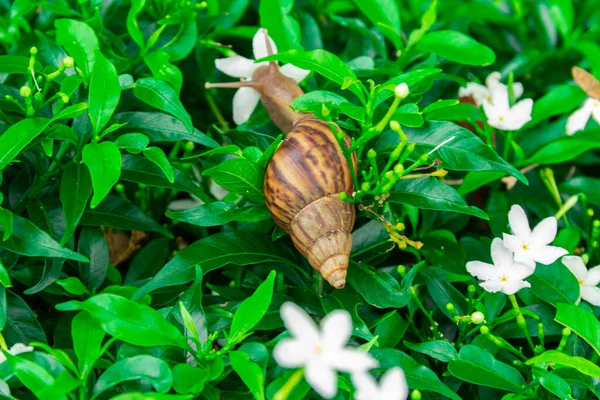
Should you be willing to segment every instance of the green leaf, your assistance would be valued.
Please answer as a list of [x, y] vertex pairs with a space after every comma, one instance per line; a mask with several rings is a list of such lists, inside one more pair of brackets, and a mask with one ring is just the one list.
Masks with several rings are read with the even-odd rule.
[[507, 174], [500, 172], [495, 172], [485, 171], [483, 172], [469, 172], [465, 177], [461, 185], [458, 189], [458, 193], [464, 196], [489, 183], [497, 180], [501, 178]]
[[133, 92], [136, 97], [153, 107], [172, 115], [183, 123], [188, 132], [193, 133], [194, 129], [191, 118], [181, 103], [173, 88], [166, 82], [153, 78], [144, 78], [138, 80], [134, 87]]
[[138, 380], [144, 380], [150, 383], [155, 390], [160, 393], [166, 393], [171, 389], [172, 383], [172, 375], [168, 364], [161, 359], [147, 355], [141, 355], [121, 360], [112, 365], [100, 375], [94, 386], [93, 391], [94, 396], [97, 396], [109, 389], [116, 386], [125, 381]]
[[553, 116], [563, 114], [571, 111], [578, 107], [581, 102], [586, 98], [585, 94], [578, 86], [572, 85], [561, 85], [553, 88], [534, 103], [531, 116], [532, 120], [527, 124], [527, 128], [533, 126]]
[[226, 189], [239, 194], [248, 199], [259, 202], [264, 202], [263, 186], [264, 182], [264, 171], [259, 165], [244, 158], [234, 158], [226, 161], [212, 168], [205, 170], [202, 174], [209, 176], [218, 184]]
[[421, 273], [421, 275], [426, 282], [429, 293], [441, 312], [451, 320], [453, 320], [453, 314], [446, 309], [446, 304], [451, 303], [454, 305], [457, 315], [465, 315], [467, 312], [467, 302], [463, 295], [451, 284], [446, 280], [427, 273]]
[[99, 50], [99, 43], [94, 31], [90, 26], [83, 22], [70, 19], [58, 19], [55, 21], [56, 33], [56, 40], [57, 44], [63, 47], [74, 60], [76, 66], [82, 71], [84, 76], [88, 77], [93, 69], [96, 51]]
[[[0, 58], [0, 74], [21, 74], [28, 75], [30, 74], [29, 67], [30, 58], [23, 56], [1, 55]], [[42, 71], [42, 67], [39, 62], [35, 62], [34, 69], [37, 71]]]
[[231, 343], [236, 343], [242, 340], [244, 336], [258, 324], [268, 310], [273, 295], [274, 281], [276, 272], [272, 270], [267, 278], [255, 291], [253, 295], [242, 302], [234, 315], [229, 334], [229, 339]]
[[344, 85], [346, 80], [357, 81], [347, 88], [354, 93], [359, 99], [364, 100], [364, 94], [361, 89], [362, 85], [348, 65], [335, 55], [325, 50], [320, 49], [306, 52], [297, 50], [291, 50], [286, 52], [275, 54], [264, 58], [259, 61], [276, 60], [286, 63], [290, 63], [300, 68], [314, 71], [322, 75], [328, 79], [340, 85]]
[[353, 0], [353, 2], [360, 11], [376, 26], [380, 29], [383, 33], [394, 45], [397, 50], [403, 48], [401, 34], [401, 23], [400, 14], [397, 3], [392, 0]]
[[576, 277], [570, 272], [568, 268], [558, 261], [544, 268], [536, 268], [535, 272], [526, 279], [531, 285], [531, 289], [537, 297], [557, 307], [559, 303], [563, 303], [572, 304], [579, 299], [580, 288]]
[[171, 184], [175, 179], [173, 169], [167, 157], [162, 149], [157, 147], [149, 147], [143, 150], [143, 155], [149, 160], [158, 166], [163, 172]]
[[525, 381], [521, 374], [514, 368], [497, 360], [487, 351], [473, 345], [465, 345], [460, 350], [458, 358], [450, 362], [448, 366], [448, 370], [452, 375], [461, 380], [479, 385], [486, 386], [517, 393], [521, 391], [525, 384]]
[[569, 328], [584, 340], [600, 355], [600, 321], [596, 318], [594, 314], [579, 307], [578, 306], [559, 303], [557, 307], [557, 312], [555, 321]]
[[162, 80], [170, 84], [174, 89], [176, 94], [179, 96], [182, 87], [183, 77], [181, 72], [178, 67], [168, 62], [170, 57], [166, 52], [158, 51], [151, 54], [144, 56], [144, 61], [151, 71], [154, 78]]
[[62, 119], [68, 119], [75, 118], [84, 113], [88, 108], [88, 103], [83, 102], [64, 108], [57, 114], [52, 118], [52, 121], [56, 121]]
[[58, 304], [56, 308], [63, 311], [86, 310], [99, 322], [106, 333], [125, 342], [144, 347], [161, 346], [172, 346], [183, 348], [188, 348], [186, 339], [175, 327], [166, 322], [159, 312], [149, 307], [117, 295], [103, 293], [94, 296], [83, 302], [70, 302]]
[[87, 289], [79, 279], [75, 277], [67, 277], [69, 278], [55, 280], [55, 283], [63, 288], [67, 293], [73, 294], [77, 296], [81, 296], [84, 294], [89, 294], [89, 291]]
[[370, 353], [379, 363], [379, 368], [386, 369], [400, 366], [404, 372], [409, 388], [424, 391], [431, 391], [442, 395], [453, 400], [459, 400], [462, 398], [441, 382], [437, 375], [430, 369], [422, 365], [406, 354], [396, 349], [373, 349]]
[[160, 233], [168, 237], [172, 237], [172, 234], [166, 229], [157, 223], [136, 206], [118, 196], [109, 195], [99, 206], [92, 210], [86, 210], [80, 222], [81, 225], [88, 226], [107, 226], [122, 230], [137, 230]]
[[276, 43], [278, 51], [285, 51], [300, 48], [300, 27], [297, 21], [288, 14], [293, 10], [294, 0], [262, 0], [259, 6], [260, 26], [269, 30], [269, 35]]
[[126, 24], [127, 30], [132, 39], [138, 46], [141, 50], [145, 47], [144, 42], [144, 35], [141, 29], [139, 28], [137, 20], [137, 16], [141, 11], [145, 4], [145, 0], [132, 0], [130, 9], [127, 15]]
[[119, 102], [121, 91], [118, 75], [112, 63], [99, 51], [96, 51], [95, 62], [92, 70], [89, 91], [89, 114], [94, 130], [95, 135], [99, 134], [110, 119]]
[[187, 140], [212, 148], [220, 147], [220, 144], [195, 128], [193, 133], [188, 132], [183, 123], [169, 115], [157, 112], [123, 112], [115, 115], [116, 121], [127, 125], [122, 129], [129, 132], [142, 133], [150, 138], [151, 142], [171, 142], [183, 140]]
[[92, 290], [96, 290], [100, 288], [104, 282], [107, 274], [109, 263], [109, 249], [101, 229], [95, 228], [83, 228], [78, 241], [78, 251], [90, 259], [90, 263], [79, 263], [79, 276], [86, 286]]
[[194, 367], [188, 364], [177, 364], [172, 367], [173, 388], [177, 393], [184, 394], [198, 394], [202, 392], [208, 377], [206, 372], [203, 369]]
[[588, 151], [600, 148], [600, 129], [596, 128], [579, 132], [571, 136], [566, 136], [562, 139], [556, 140], [546, 145], [532, 155], [528, 159], [518, 162], [518, 166], [522, 166], [539, 163], [546, 164], [557, 164], [572, 160], [582, 154]]
[[202, 204], [197, 207], [188, 210], [180, 211], [166, 211], [166, 216], [180, 222], [185, 222], [193, 225], [206, 227], [223, 225], [233, 221], [254, 222], [265, 220], [270, 218], [271, 214], [266, 206], [242, 207], [237, 207], [235, 203], [230, 203], [217, 201], [209, 204]]
[[0, 149], [3, 149], [0, 153], [0, 171], [16, 158], [22, 150], [44, 131], [44, 130], [50, 122], [50, 120], [45, 118], [28, 118], [22, 120], [11, 126], [0, 136]]
[[[24, 385], [35, 394], [39, 394], [43, 390], [54, 383], [55, 379], [47, 370], [33, 362], [18, 356], [14, 356], [4, 350], [4, 354], [13, 371], [20, 381]], [[62, 399], [66, 399], [66, 396], [62, 395], [55, 396], [57, 400]]]
[[400, 308], [409, 304], [411, 300], [411, 295], [405, 291], [401, 290], [399, 283], [393, 277], [387, 273], [382, 271], [371, 271], [366, 265], [352, 261], [347, 273], [347, 282], [370, 304], [379, 308]]
[[574, 368], [583, 374], [598, 378], [600, 378], [600, 367], [592, 362], [582, 357], [568, 355], [559, 351], [553, 350], [549, 350], [526, 361], [526, 365], [542, 364], [547, 365], [547, 364]]
[[0, 225], [3, 230], [2, 241], [7, 241], [12, 234], [13, 228], [13, 213], [9, 210], [0, 207]]
[[113, 186], [118, 182], [121, 171], [121, 155], [116, 145], [111, 142], [103, 142], [101, 143], [88, 143], [83, 149], [83, 155], [82, 159], [89, 169], [92, 181], [93, 189], [93, 195], [90, 206], [93, 209], [99, 205], [108, 194]]
[[232, 368], [240, 377], [244, 383], [250, 390], [256, 400], [265, 400], [265, 377], [262, 370], [258, 364], [250, 360], [249, 356], [247, 353], [240, 351], [233, 351], [229, 353]]
[[89, 171], [87, 167], [80, 163], [69, 163], [65, 168], [61, 181], [60, 192], [60, 199], [65, 221], [65, 231], [60, 242], [61, 247], [69, 240], [75, 231], [84, 212], [88, 200], [92, 193], [92, 183]]
[[567, 398], [567, 399], [572, 398], [572, 393], [571, 388], [567, 382], [557, 374], [556, 374], [545, 369], [544, 368], [534, 367], [533, 372], [534, 379], [538, 380], [546, 390], [562, 399]]
[[6, 324], [2, 332], [4, 339], [9, 343], [29, 343], [33, 341], [47, 343], [45, 332], [38, 321], [36, 316], [28, 305], [22, 298], [8, 290], [6, 291], [7, 311], [7, 319]]
[[72, 319], [72, 331], [73, 347], [77, 357], [79, 370], [82, 377], [87, 377], [91, 371], [96, 361], [100, 358], [101, 354], [102, 342], [104, 338], [105, 334], [100, 325], [87, 311], [81, 311]]
[[114, 142], [117, 147], [125, 150], [132, 154], [138, 154], [142, 152], [148, 145], [150, 141], [148, 137], [140, 133], [130, 133], [119, 136]]
[[434, 53], [449, 60], [468, 65], [481, 66], [493, 64], [496, 58], [493, 50], [460, 32], [449, 30], [442, 30], [425, 34], [416, 44], [416, 48], [423, 51]]
[[432, 79], [436, 75], [440, 74], [443, 70], [436, 68], [423, 68], [404, 73], [401, 74], [385, 82], [376, 89], [376, 94], [373, 106], [375, 110], [377, 107], [388, 99], [394, 96], [394, 91], [397, 85], [401, 83], [406, 83], [409, 87], [411, 94], [422, 92], [423, 91], [419, 89], [422, 83]]
[[591, 177], [581, 176], [576, 176], [560, 184], [559, 188], [561, 192], [565, 192], [572, 195], [585, 194], [588, 202], [596, 206], [600, 206], [600, 179]]
[[233, 264], [242, 266], [251, 264], [271, 262], [275, 262], [294, 265], [290, 260], [292, 259], [287, 248], [272, 242], [270, 235], [257, 232], [249, 232], [235, 231], [233, 232], [215, 234], [197, 241], [183, 249], [148, 282], [135, 294], [134, 299], [139, 298], [148, 293], [160, 288], [182, 284], [192, 281], [195, 275], [194, 265], [199, 264], [204, 274], [210, 271], [229, 264]]
[[121, 170], [121, 180], [145, 184], [150, 186], [164, 188], [181, 190], [195, 195], [201, 197], [205, 197], [205, 193], [203, 189], [198, 186], [194, 179], [190, 174], [172, 166], [174, 177], [174, 182], [172, 183], [167, 179], [162, 171], [158, 166], [142, 156], [124, 154]]
[[412, 343], [405, 341], [403, 342], [405, 346], [411, 350], [427, 355], [433, 358], [443, 362], [448, 362], [457, 358], [458, 355], [454, 346], [450, 342], [443, 340], [434, 340], [434, 341], [419, 343]]
[[64, 258], [77, 261], [88, 262], [89, 260], [84, 256], [61, 246], [45, 232], [40, 229], [30, 221], [14, 214], [13, 219], [12, 234], [8, 240], [0, 242], [0, 247], [15, 253], [31, 257], [39, 256], [44, 257]]
[[433, 177], [424, 177], [424, 178], [400, 180], [389, 194], [388, 202], [397, 203], [408, 204], [415, 207], [428, 210], [447, 211], [471, 215], [487, 220], [489, 219], [485, 212], [476, 207], [468, 205], [455, 189]]

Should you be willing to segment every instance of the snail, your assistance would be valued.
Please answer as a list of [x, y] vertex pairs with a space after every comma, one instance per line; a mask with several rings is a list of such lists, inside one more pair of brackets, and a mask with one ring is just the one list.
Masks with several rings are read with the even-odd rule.
[[[354, 189], [350, 168], [329, 124], [316, 118], [313, 114], [296, 112], [290, 106], [293, 100], [304, 93], [294, 79], [284, 75], [275, 60], [254, 69], [250, 80], [228, 83], [207, 83], [205, 88], [252, 88], [260, 95], [260, 99], [272, 120], [286, 135], [267, 166], [264, 179], [264, 193], [267, 206], [275, 222], [290, 236], [296, 248], [323, 277], [335, 288], [340, 289], [345, 286], [352, 241], [351, 232], [356, 218], [353, 205], [338, 198], [340, 192], [352, 193]], [[273, 45], [266, 30], [262, 28], [268, 55], [274, 54]], [[352, 153], [353, 169], [357, 168], [356, 154]], [[345, 146], [350, 147], [351, 139], [345, 134]]]

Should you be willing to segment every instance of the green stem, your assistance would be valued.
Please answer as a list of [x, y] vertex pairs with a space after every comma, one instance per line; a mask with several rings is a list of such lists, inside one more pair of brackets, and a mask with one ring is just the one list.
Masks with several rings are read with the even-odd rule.
[[432, 317], [432, 313], [431, 313], [427, 311], [418, 297], [418, 295], [415, 290], [413, 286], [411, 286], [410, 289], [413, 299], [417, 305], [420, 310], [421, 310], [428, 320], [433, 330], [433, 335], [434, 337], [438, 336], [438, 323], [434, 321]]
[[301, 380], [304, 375], [304, 369], [298, 369], [287, 381], [274, 395], [273, 400], [286, 400], [290, 395], [292, 391]]
[[517, 324], [524, 334], [528, 343], [533, 351], [535, 352], [535, 347], [532, 340], [528, 329], [527, 324], [518, 304], [515, 294], [508, 296], [511, 303], [517, 315]]
[[507, 160], [509, 153], [511, 145], [512, 145], [514, 132], [512, 131], [507, 131], [505, 136], [505, 140], [503, 148], [502, 157], [505, 160]]
[[228, 124], [227, 122], [220, 111], [212, 95], [207, 91], [205, 91], [205, 98], [210, 108], [215, 116], [219, 122], [223, 131], [227, 131], [230, 129]]

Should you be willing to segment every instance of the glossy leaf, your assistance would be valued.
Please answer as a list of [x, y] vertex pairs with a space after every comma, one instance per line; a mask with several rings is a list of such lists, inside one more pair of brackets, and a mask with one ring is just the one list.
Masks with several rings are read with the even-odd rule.
[[485, 66], [494, 63], [496, 58], [493, 50], [468, 36], [456, 31], [448, 30], [444, 30], [427, 33], [417, 42], [416, 47], [420, 50], [434, 53], [449, 60], [468, 65]]
[[147, 355], [140, 355], [121, 360], [112, 365], [102, 373], [94, 386], [93, 391], [94, 395], [96, 396], [117, 385], [125, 381], [142, 379], [150, 383], [155, 390], [160, 393], [167, 393], [170, 389], [172, 385], [172, 376], [171, 371], [167, 363], [157, 358]]
[[181, 72], [178, 67], [170, 63], [169, 62], [169, 54], [159, 51], [148, 55], [144, 56], [144, 61], [149, 68], [156, 79], [160, 79], [170, 84], [174, 89], [176, 94], [179, 95], [182, 87], [183, 77]]
[[44, 131], [50, 120], [43, 118], [28, 118], [20, 121], [8, 128], [0, 137], [0, 149], [3, 149], [0, 153], [0, 171], [16, 158], [22, 150]]
[[579, 283], [573, 274], [559, 260], [557, 262], [548, 266], [548, 268], [536, 268], [534, 274], [528, 277], [526, 281], [530, 282], [533, 293], [543, 300], [555, 306], [561, 303], [572, 304], [578, 300], [580, 291]]
[[95, 290], [101, 287], [106, 277], [109, 265], [109, 249], [104, 237], [102, 230], [98, 228], [84, 228], [81, 233], [78, 243], [78, 251], [90, 259], [89, 263], [79, 263], [79, 276], [89, 289]]
[[136, 97], [153, 107], [172, 115], [180, 121], [190, 133], [194, 132], [194, 128], [192, 124], [191, 118], [181, 103], [173, 88], [166, 82], [152, 78], [143, 78], [136, 82], [133, 92]]
[[443, 340], [437, 340], [433, 341], [420, 343], [411, 343], [404, 340], [404, 345], [411, 350], [427, 355], [433, 358], [443, 362], [448, 362], [457, 358], [458, 356], [455, 348], [450, 342]]
[[140, 49], [144, 49], [144, 35], [141, 29], [139, 28], [137, 20], [137, 16], [141, 11], [145, 4], [145, 0], [133, 0], [129, 11], [127, 15], [126, 24], [127, 30], [133, 41], [137, 44]]
[[385, 272], [381, 271], [371, 271], [368, 267], [361, 263], [352, 262], [348, 269], [347, 276], [348, 283], [370, 304], [379, 308], [400, 308], [409, 304], [411, 300], [411, 295], [401, 289], [399, 284], [392, 276]]
[[194, 367], [188, 364], [178, 364], [172, 367], [173, 388], [177, 393], [184, 394], [199, 394], [203, 390], [207, 378], [207, 374], [203, 369]]
[[235, 158], [226, 161], [212, 168], [205, 170], [202, 174], [210, 177], [219, 185], [231, 191], [239, 194], [251, 200], [255, 201], [264, 202], [263, 186], [264, 176], [264, 171], [259, 165], [247, 160], [243, 158]]
[[57, 19], [54, 24], [56, 28], [56, 40], [59, 45], [63, 47], [74, 60], [76, 65], [83, 73], [85, 77], [88, 77], [93, 69], [96, 51], [100, 48], [96, 35], [91, 27], [83, 22], [70, 19]]
[[60, 193], [60, 199], [65, 220], [65, 231], [59, 245], [64, 245], [71, 237], [75, 231], [82, 216], [89, 198], [92, 193], [92, 183], [90, 174], [88, 168], [84, 164], [78, 163], [71, 163], [66, 166], [61, 180]]
[[562, 352], [554, 350], [549, 350], [526, 361], [526, 365], [541, 364], [548, 364], [574, 368], [582, 373], [596, 378], [600, 378], [600, 366], [582, 357], [568, 355]]
[[[42, 367], [31, 361], [25, 359], [19, 356], [15, 356], [5, 353], [4, 353], [15, 374], [23, 384], [35, 394], [39, 394], [44, 388], [53, 384], [55, 380], [53, 376], [46, 370]], [[57, 400], [66, 399], [65, 395], [59, 395], [55, 397]]]
[[353, 2], [360, 10], [374, 25], [380, 29], [383, 33], [394, 45], [396, 49], [402, 48], [401, 27], [401, 23], [400, 14], [397, 3], [392, 0], [353, 0]]
[[263, 400], [266, 398], [264, 389], [265, 383], [265, 377], [258, 364], [250, 360], [248, 354], [241, 351], [234, 351], [229, 353], [231, 364], [233, 369], [240, 377], [244, 383], [250, 390], [256, 400]]
[[143, 155], [149, 160], [158, 166], [163, 172], [169, 181], [169, 182], [173, 183], [175, 179], [173, 169], [163, 150], [157, 147], [149, 147], [143, 150]]
[[185, 222], [194, 225], [207, 227], [223, 225], [233, 221], [255, 222], [265, 220], [272, 217], [266, 206], [244, 207], [236, 207], [235, 203], [230, 203], [217, 201], [213, 203], [201, 205], [192, 209], [181, 211], [169, 211], [165, 213], [168, 217], [181, 222]]
[[573, 159], [588, 151], [600, 148], [600, 129], [590, 129], [577, 133], [572, 136], [565, 136], [565, 137], [547, 144], [528, 158], [518, 163], [521, 166], [538, 163], [549, 164], [553, 164], [562, 163]]
[[270, 37], [274, 38], [278, 51], [283, 51], [298, 48], [300, 43], [300, 27], [297, 21], [289, 14], [292, 10], [293, 2], [288, 0], [266, 0], [261, 2], [259, 6], [260, 26], [268, 30]]
[[102, 342], [104, 338], [105, 334], [100, 325], [87, 311], [81, 311], [72, 320], [73, 343], [75, 354], [77, 355], [78, 367], [82, 377], [86, 377], [91, 372], [94, 365], [101, 355]]
[[132, 154], [138, 154], [142, 152], [148, 145], [150, 141], [147, 136], [139, 133], [131, 133], [119, 136], [114, 142], [116, 146], [127, 151]]
[[229, 334], [229, 339], [232, 343], [236, 343], [242, 339], [244, 335], [254, 328], [266, 313], [270, 305], [273, 294], [274, 279], [276, 274], [275, 271], [272, 271], [267, 278], [256, 290], [252, 296], [242, 302], [234, 315]]
[[557, 307], [557, 312], [555, 320], [559, 323], [569, 328], [584, 340], [600, 355], [600, 322], [592, 313], [574, 305], [559, 303]]
[[113, 186], [117, 183], [121, 172], [121, 155], [116, 145], [111, 142], [103, 142], [101, 143], [92, 143], [88, 144], [84, 147], [82, 160], [87, 166], [91, 176], [93, 188], [93, 194], [90, 206], [92, 209], [98, 206], [108, 194]]
[[171, 166], [174, 174], [174, 181], [170, 183], [160, 168], [146, 158], [140, 155], [134, 155], [126, 154], [122, 156], [123, 161], [121, 171], [121, 180], [132, 182], [145, 184], [149, 186], [164, 188], [181, 190], [195, 195], [200, 197], [204, 197], [204, 192], [190, 175], [175, 167]]
[[119, 102], [121, 91], [118, 75], [112, 63], [99, 51], [96, 51], [94, 66], [91, 73], [89, 93], [89, 114], [94, 130], [94, 134], [98, 135], [110, 119]]

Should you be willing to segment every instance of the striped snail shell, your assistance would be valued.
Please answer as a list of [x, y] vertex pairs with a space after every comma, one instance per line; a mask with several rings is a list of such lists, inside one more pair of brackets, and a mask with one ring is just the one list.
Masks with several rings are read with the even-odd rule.
[[[340, 192], [352, 193], [354, 189], [350, 168], [328, 123], [317, 119], [313, 114], [294, 112], [290, 106], [293, 100], [304, 93], [294, 80], [282, 74], [275, 61], [255, 69], [251, 80], [232, 83], [207, 84], [206, 87], [226, 87], [230, 88], [251, 87], [259, 93], [261, 101], [275, 124], [287, 135], [277, 150], [267, 166], [264, 181], [264, 193], [267, 206], [274, 220], [285, 232], [289, 233], [296, 248], [309, 262], [333, 287], [340, 289], [344, 287], [352, 244], [351, 232], [355, 221], [355, 210], [353, 205], [338, 198]], [[353, 169], [357, 168], [356, 154], [352, 153]], [[345, 139], [346, 148], [350, 146], [351, 140], [346, 134]], [[270, 55], [271, 53], [268, 37], [263, 29]]]

